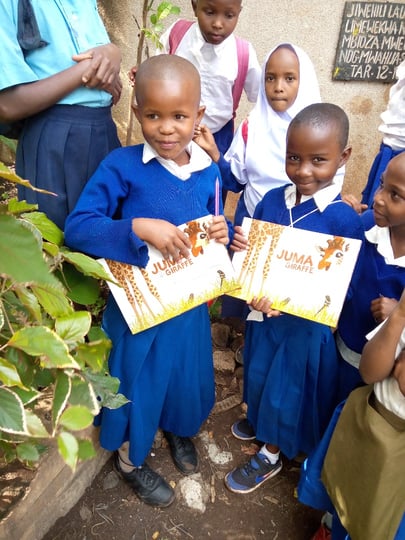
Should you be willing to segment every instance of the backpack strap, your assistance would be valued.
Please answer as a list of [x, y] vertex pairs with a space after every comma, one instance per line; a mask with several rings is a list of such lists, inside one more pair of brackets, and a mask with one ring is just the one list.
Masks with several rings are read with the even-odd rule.
[[[249, 62], [249, 45], [247, 41], [236, 36], [236, 42], [238, 65], [238, 72], [232, 89], [233, 103], [233, 111], [234, 117], [238, 107], [243, 90], [247, 74]], [[173, 26], [170, 32], [169, 39], [169, 54], [175, 54], [179, 44], [188, 30], [194, 23], [194, 21], [179, 19]]]
[[244, 86], [247, 74], [249, 61], [249, 45], [247, 41], [240, 38], [236, 36], [236, 41], [238, 64], [238, 72], [237, 77], [234, 83], [232, 91], [233, 99], [233, 106], [234, 116], [236, 115], [236, 111], [238, 107]]
[[241, 128], [241, 132], [242, 138], [246, 146], [248, 138], [248, 118], [245, 118], [242, 124]]
[[194, 24], [194, 21], [184, 20], [186, 19], [179, 19], [173, 26], [170, 32], [169, 39], [169, 54], [174, 54], [188, 29]]

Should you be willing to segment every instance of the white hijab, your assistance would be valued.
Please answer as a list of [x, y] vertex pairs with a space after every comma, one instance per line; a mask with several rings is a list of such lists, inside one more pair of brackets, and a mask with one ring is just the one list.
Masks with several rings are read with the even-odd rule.
[[[286, 141], [286, 135], [289, 124], [296, 114], [308, 105], [321, 101], [319, 86], [314, 67], [308, 55], [299, 47], [290, 43], [281, 43], [272, 49], [268, 54], [263, 64], [258, 99], [248, 118], [248, 137], [246, 147], [241, 133], [241, 126], [240, 126], [225, 157], [230, 162], [232, 171], [241, 184], [245, 184], [244, 198], [246, 206], [251, 217], [257, 204], [269, 190], [291, 182], [288, 178], [285, 171]], [[299, 61], [299, 87], [295, 101], [287, 111], [280, 113], [274, 111], [267, 101], [265, 90], [265, 73], [267, 61], [272, 53], [282, 45], [289, 45], [295, 52]]]

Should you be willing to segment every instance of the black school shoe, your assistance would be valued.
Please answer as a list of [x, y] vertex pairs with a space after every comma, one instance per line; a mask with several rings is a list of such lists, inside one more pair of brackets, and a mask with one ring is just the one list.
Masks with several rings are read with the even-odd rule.
[[170, 432], [163, 431], [164, 435], [169, 443], [172, 458], [177, 468], [185, 475], [189, 475], [198, 471], [198, 456], [194, 445], [190, 438], [178, 436]]
[[131, 487], [140, 500], [147, 504], [157, 507], [167, 507], [174, 501], [175, 497], [174, 489], [157, 473], [150, 468], [146, 462], [140, 467], [136, 467], [132, 472], [124, 472], [121, 468], [119, 460], [119, 453], [115, 451], [114, 458], [114, 466], [116, 470], [120, 475]]

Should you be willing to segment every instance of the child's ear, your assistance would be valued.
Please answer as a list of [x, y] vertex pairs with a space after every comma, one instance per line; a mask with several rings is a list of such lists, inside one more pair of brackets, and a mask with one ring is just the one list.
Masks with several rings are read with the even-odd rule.
[[131, 106], [133, 112], [139, 123], [141, 121], [140, 118], [140, 111], [138, 105], [135, 103], [134, 102]]
[[346, 164], [350, 157], [352, 152], [352, 147], [350, 146], [346, 146], [342, 152], [340, 161], [339, 168]]
[[198, 110], [196, 120], [196, 124], [202, 123], [201, 122], [201, 121], [204, 115], [206, 108], [205, 106], [200, 106]]

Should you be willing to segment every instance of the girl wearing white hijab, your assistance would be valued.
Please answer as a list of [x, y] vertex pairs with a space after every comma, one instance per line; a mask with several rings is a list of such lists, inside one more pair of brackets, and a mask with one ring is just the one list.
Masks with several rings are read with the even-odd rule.
[[[224, 157], [220, 154], [205, 126], [201, 126], [195, 141], [208, 152], [212, 159], [218, 163], [223, 181], [223, 189], [235, 192], [243, 191], [238, 203], [234, 221], [235, 225], [240, 225], [245, 216], [252, 217], [256, 206], [268, 190], [290, 183], [285, 171], [286, 133], [291, 121], [297, 113], [307, 106], [321, 101], [319, 86], [314, 67], [308, 55], [299, 47], [290, 43], [280, 43], [269, 52], [263, 64], [258, 99], [248, 118], [241, 124], [236, 132], [232, 144]], [[341, 186], [344, 172], [342, 170], [339, 181]]]

